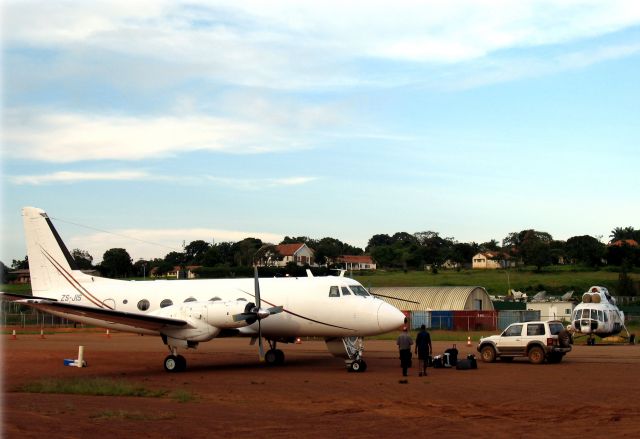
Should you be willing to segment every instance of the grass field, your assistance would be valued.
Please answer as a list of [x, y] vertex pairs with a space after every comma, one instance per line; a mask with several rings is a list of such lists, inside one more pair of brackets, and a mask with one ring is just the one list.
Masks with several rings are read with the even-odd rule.
[[[523, 269], [513, 270], [442, 270], [436, 274], [424, 271], [412, 271], [405, 273], [401, 271], [385, 271], [379, 270], [370, 274], [353, 276], [366, 287], [437, 286], [482, 286], [492, 295], [505, 295], [510, 288], [517, 291], [530, 292], [536, 292], [544, 290], [551, 295], [560, 295], [572, 290], [580, 294], [593, 285], [605, 286], [615, 294], [619, 273], [605, 270], [595, 271], [587, 271], [570, 267], [554, 267], [541, 272]], [[629, 274], [635, 282], [640, 282], [640, 274], [636, 273]]]
[[[442, 270], [435, 274], [425, 271], [411, 271], [407, 272], [379, 270], [368, 273], [354, 273], [353, 277], [367, 287], [437, 286], [482, 286], [492, 295], [503, 295], [507, 293], [509, 288], [524, 292], [536, 292], [544, 290], [551, 295], [561, 295], [568, 291], [572, 290], [580, 294], [593, 285], [606, 286], [615, 296], [619, 273], [608, 269], [595, 271], [573, 266], [554, 266], [539, 272], [529, 268], [502, 270]], [[11, 293], [30, 294], [30, 285], [18, 284], [0, 284], [1, 291]], [[640, 282], [640, 272], [628, 274], [636, 282]], [[346, 275], [351, 277], [351, 273], [347, 272]]]

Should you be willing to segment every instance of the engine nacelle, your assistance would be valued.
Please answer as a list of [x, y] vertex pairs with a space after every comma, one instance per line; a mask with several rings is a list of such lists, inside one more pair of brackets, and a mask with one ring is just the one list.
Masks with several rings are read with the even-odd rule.
[[207, 314], [206, 321], [211, 325], [219, 328], [230, 329], [243, 327], [253, 323], [253, 321], [243, 320], [235, 321], [233, 316], [251, 311], [256, 306], [253, 303], [245, 301], [241, 301], [224, 301], [208, 302], [206, 306], [207, 310]]

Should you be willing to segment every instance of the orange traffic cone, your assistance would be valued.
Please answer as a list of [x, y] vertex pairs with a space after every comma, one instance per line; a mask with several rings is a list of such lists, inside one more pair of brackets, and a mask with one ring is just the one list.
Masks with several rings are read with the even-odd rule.
[[468, 347], [472, 346], [471, 342], [470, 337], [468, 337], [467, 342], [467, 346], [470, 346]]
[[17, 338], [15, 329], [14, 331], [13, 329], [11, 339], [14, 340], [18, 339]]
[[108, 328], [106, 331], [106, 338], [111, 338]]
[[43, 329], [41, 329], [40, 337], [41, 339], [45, 339], [45, 335], [44, 334]]

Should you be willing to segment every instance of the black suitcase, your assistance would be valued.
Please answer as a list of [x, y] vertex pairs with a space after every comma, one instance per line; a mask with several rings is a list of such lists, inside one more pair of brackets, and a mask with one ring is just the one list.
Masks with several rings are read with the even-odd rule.
[[458, 370], [462, 370], [477, 369], [477, 362], [474, 355], [470, 354], [471, 355], [468, 355], [466, 359], [461, 360], [457, 362], [456, 369]]
[[433, 366], [435, 368], [443, 368], [444, 366], [443, 357], [439, 355], [435, 356], [434, 356], [432, 360]]
[[457, 361], [458, 351], [456, 347], [456, 344], [454, 344], [453, 347], [445, 350], [445, 354], [448, 354], [448, 359], [449, 359], [448, 363], [449, 367], [454, 367], [457, 365], [458, 359]]

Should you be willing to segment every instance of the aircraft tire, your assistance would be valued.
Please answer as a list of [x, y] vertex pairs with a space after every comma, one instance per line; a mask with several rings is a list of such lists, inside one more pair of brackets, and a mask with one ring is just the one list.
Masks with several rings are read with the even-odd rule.
[[186, 370], [187, 363], [185, 357], [181, 356], [183, 355], [179, 355], [175, 358], [177, 358], [178, 368], [178, 372], [181, 372]]
[[[181, 371], [180, 370], [180, 361], [177, 356], [171, 355], [166, 356], [164, 362], [164, 367], [165, 371], [173, 373]], [[186, 361], [185, 364], [186, 366]]]
[[271, 349], [266, 352], [266, 353], [264, 358], [267, 365], [272, 366], [273, 366], [279, 363], [277, 363], [278, 356], [275, 349]]
[[349, 371], [354, 372], [363, 372], [366, 370], [367, 366], [365, 361], [361, 360], [355, 360], [350, 364]]
[[285, 356], [283, 351], [279, 349], [276, 349], [275, 352], [275, 365], [283, 365], [285, 361]]

